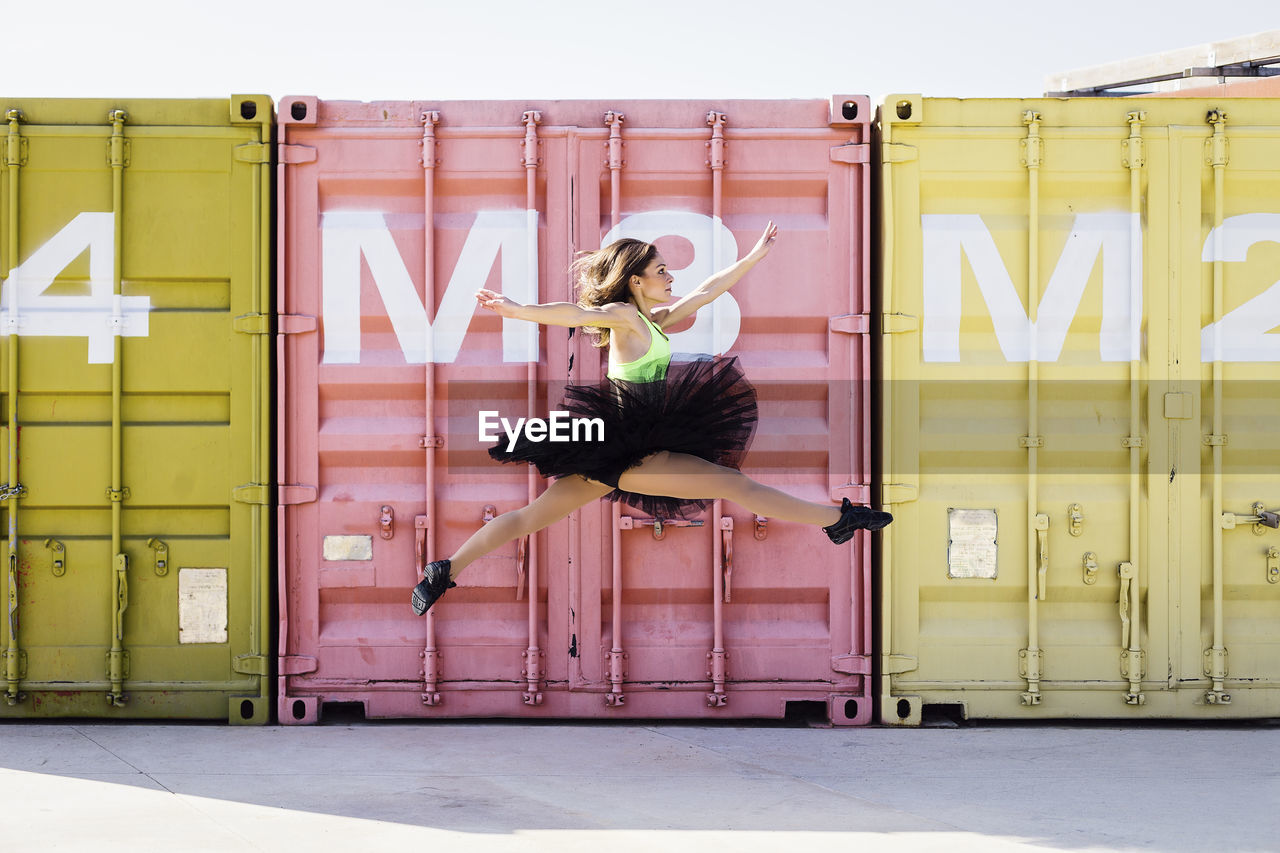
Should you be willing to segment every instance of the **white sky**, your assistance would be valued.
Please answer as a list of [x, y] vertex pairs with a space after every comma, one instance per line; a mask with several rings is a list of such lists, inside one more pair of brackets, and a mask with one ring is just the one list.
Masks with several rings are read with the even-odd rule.
[[736, 0], [650, 0], [631, 4], [598, 0], [347, 0], [192, 2], [188, 0], [9, 0], [0, 18], [0, 93], [12, 97], [215, 97], [234, 93], [313, 94], [327, 99], [398, 100], [617, 98], [825, 98], [832, 94], [869, 94], [874, 103], [888, 93], [917, 92], [934, 96], [1039, 96], [1045, 74], [1280, 28], [1275, 0], [1162, 0], [1128, 3], [1111, 0], [915, 0]]

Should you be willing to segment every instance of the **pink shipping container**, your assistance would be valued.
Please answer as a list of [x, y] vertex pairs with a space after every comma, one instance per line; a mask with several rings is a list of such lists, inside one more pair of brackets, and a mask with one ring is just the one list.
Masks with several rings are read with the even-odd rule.
[[575, 254], [629, 235], [655, 242], [672, 267], [677, 297], [748, 251], [769, 218], [782, 229], [778, 246], [733, 291], [671, 334], [674, 352], [738, 355], [760, 396], [760, 424], [744, 472], [809, 500], [869, 502], [871, 473], [869, 327], [869, 106], [863, 95], [825, 101], [431, 102], [353, 103], [286, 96], [279, 110], [280, 721], [314, 724], [328, 703], [359, 703], [368, 717], [782, 718], [791, 703], [820, 703], [835, 724], [864, 724], [871, 719], [870, 543], [865, 533], [836, 548], [814, 527], [761, 518], [721, 501], [691, 523], [654, 519], [603, 500], [476, 562], [426, 618], [413, 615], [407, 597], [425, 561], [448, 556], [487, 519], [526, 504], [547, 485], [530, 468], [491, 462], [479, 434], [484, 411], [514, 420], [555, 410], [564, 385], [602, 379], [605, 355], [582, 334], [505, 319], [476, 308], [474, 291], [487, 286], [522, 302], [576, 299], [568, 267]]

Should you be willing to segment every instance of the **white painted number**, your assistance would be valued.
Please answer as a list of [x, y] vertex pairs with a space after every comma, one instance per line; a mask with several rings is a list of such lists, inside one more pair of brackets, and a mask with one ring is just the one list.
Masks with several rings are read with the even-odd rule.
[[[113, 296], [114, 245], [114, 217], [109, 212], [82, 212], [42, 245], [11, 273], [0, 289], [0, 335], [83, 337], [88, 338], [88, 363], [111, 363], [114, 359], [114, 336], [148, 336], [150, 299], [144, 296]], [[88, 248], [89, 256], [89, 293], [82, 295], [46, 295], [46, 291], [65, 268]]]
[[[626, 237], [652, 242], [667, 236], [679, 236], [689, 240], [694, 250], [693, 260], [683, 269], [670, 271], [673, 277], [673, 296], [678, 299], [686, 295], [716, 271], [732, 265], [738, 258], [738, 248], [735, 237], [720, 219], [692, 212], [669, 210], [640, 213], [626, 217], [602, 239], [601, 246]], [[730, 293], [725, 293], [713, 302], [707, 310], [699, 311], [692, 326], [687, 330], [671, 335], [672, 352], [711, 354], [722, 354], [732, 347], [740, 332], [741, 308]]]
[[[1223, 316], [1220, 322], [1210, 324], [1202, 330], [1202, 362], [1215, 361], [1215, 348], [1221, 347], [1220, 360], [1227, 362], [1280, 362], [1280, 336], [1271, 332], [1280, 325], [1280, 281], [1276, 281], [1264, 291]], [[1280, 242], [1280, 213], [1253, 213], [1226, 218], [1220, 228], [1213, 229], [1204, 243], [1202, 261], [1243, 262], [1250, 247], [1261, 242]]]

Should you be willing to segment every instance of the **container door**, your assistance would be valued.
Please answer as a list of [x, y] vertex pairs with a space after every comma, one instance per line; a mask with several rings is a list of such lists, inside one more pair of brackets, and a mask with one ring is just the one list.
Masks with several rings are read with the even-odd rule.
[[[625, 162], [600, 159], [598, 146], [584, 147], [578, 158], [578, 185], [591, 188], [581, 203], [577, 240], [585, 250], [627, 235], [655, 242], [673, 271], [677, 297], [749, 251], [771, 217], [783, 231], [777, 249], [735, 289], [671, 336], [673, 353], [738, 356], [759, 394], [759, 427], [743, 471], [758, 481], [813, 501], [870, 500], [867, 224], [860, 212], [869, 195], [863, 126], [837, 118], [833, 126], [781, 126], [764, 111], [742, 103], [729, 115], [688, 109], [687, 126], [646, 126], [636, 109], [609, 126], [610, 136], [625, 142]], [[869, 538], [864, 534], [838, 549], [813, 527], [760, 517], [728, 502], [718, 502], [692, 521], [649, 518], [629, 506], [586, 513], [573, 541], [583, 555], [574, 601], [574, 690], [593, 694], [612, 713], [639, 716], [778, 716], [788, 701], [823, 702], [836, 723], [866, 722], [871, 712], [864, 678], [869, 672]], [[577, 358], [599, 365], [601, 353], [582, 342]]]
[[[480, 419], [546, 414], [543, 339], [535, 326], [476, 311], [475, 291], [484, 286], [525, 302], [549, 300], [538, 291], [549, 270], [568, 267], [567, 252], [548, 233], [547, 199], [564, 196], [563, 162], [534, 139], [532, 196], [525, 161], [527, 127], [517, 109], [507, 127], [470, 129], [458, 113], [425, 111], [405, 102], [388, 109], [294, 98], [285, 103], [284, 173], [285, 313], [320, 318], [318, 335], [291, 336], [286, 343], [283, 430], [286, 483], [315, 488], [319, 499], [286, 508], [285, 678], [280, 705], [284, 722], [315, 722], [324, 703], [356, 702], [370, 717], [413, 716], [437, 706], [445, 713], [487, 714], [519, 711], [522, 691], [535, 700], [544, 667], [547, 571], [533, 582], [539, 543], [511, 543], [470, 566], [459, 587], [425, 618], [412, 614], [407, 597], [425, 562], [446, 556], [494, 516], [526, 505], [544, 486], [523, 467], [500, 467], [477, 439]], [[538, 675], [528, 691], [526, 664], [532, 647]]]
[[1275, 627], [1280, 610], [1280, 518], [1280, 454], [1275, 436], [1280, 394], [1274, 363], [1280, 358], [1275, 327], [1280, 326], [1280, 289], [1275, 271], [1280, 265], [1280, 185], [1274, 169], [1277, 147], [1273, 118], [1242, 102], [1224, 102], [1194, 112], [1205, 123], [1171, 130], [1175, 156], [1171, 171], [1179, 194], [1180, 274], [1179, 329], [1184, 368], [1180, 392], [1200, 399], [1183, 421], [1177, 472], [1187, 472], [1176, 495], [1185, 513], [1179, 537], [1183, 548], [1182, 572], [1177, 590], [1180, 636], [1172, 677], [1185, 694], [1184, 705], [1214, 715], [1271, 716], [1276, 712], [1280, 665]]
[[884, 720], [918, 725], [924, 704], [962, 706], [969, 715], [996, 717], [1112, 715], [1141, 705], [1166, 668], [1164, 516], [1144, 513], [1148, 500], [1163, 508], [1167, 479], [1163, 392], [1153, 390], [1165, 362], [1164, 295], [1151, 287], [1144, 326], [1141, 283], [1164, 281], [1160, 244], [1143, 247], [1141, 222], [1163, 235], [1166, 150], [1160, 139], [1144, 139], [1122, 102], [1096, 103], [1071, 115], [1051, 103], [926, 101], [909, 97], [888, 101], [884, 113], [886, 263], [884, 273], [884, 495], [896, 519], [885, 535]]
[[0, 713], [23, 716], [219, 718], [262, 724], [267, 718], [267, 416], [269, 303], [266, 164], [271, 108], [268, 98], [214, 102], [30, 101], [10, 108], [3, 198], [4, 338], [0, 345], [6, 415], [0, 436], [5, 500], [5, 702]]

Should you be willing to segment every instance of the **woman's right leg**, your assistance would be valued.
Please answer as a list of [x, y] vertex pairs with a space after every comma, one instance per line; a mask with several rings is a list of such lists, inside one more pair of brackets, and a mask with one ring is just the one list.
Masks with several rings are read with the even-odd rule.
[[623, 472], [618, 485], [624, 490], [642, 494], [701, 499], [725, 498], [734, 502], [758, 515], [796, 522], [827, 526], [840, 521], [841, 511], [839, 507], [807, 501], [755, 481], [738, 470], [722, 466], [692, 455], [662, 451], [647, 457], [638, 465]]
[[451, 563], [450, 577], [455, 580], [460, 572], [478, 558], [493, 551], [512, 540], [544, 528], [563, 518], [576, 509], [602, 497], [612, 491], [613, 487], [576, 475], [555, 479], [548, 488], [530, 504], [520, 509], [501, 514], [485, 524], [466, 541], [450, 559]]

